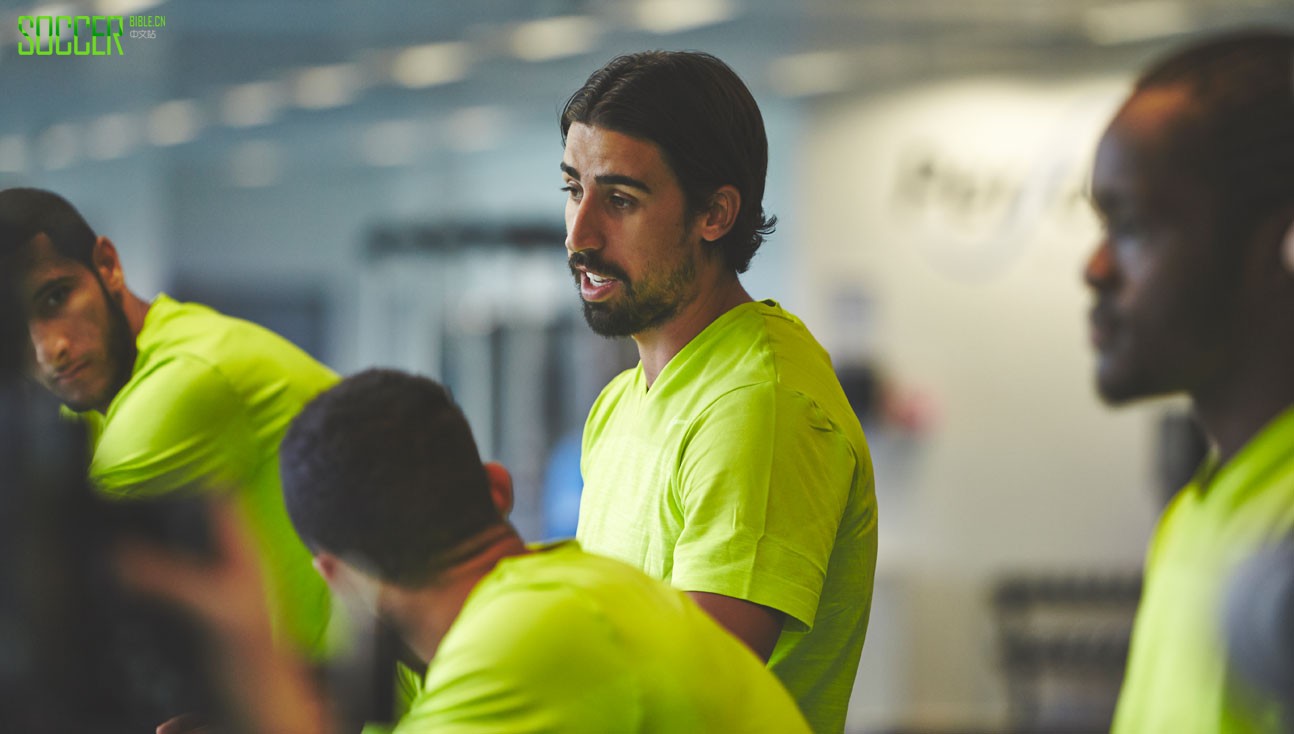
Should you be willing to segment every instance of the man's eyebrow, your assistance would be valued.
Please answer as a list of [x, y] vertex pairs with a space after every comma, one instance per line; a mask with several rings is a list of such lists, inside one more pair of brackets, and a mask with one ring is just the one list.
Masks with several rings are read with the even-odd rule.
[[605, 174], [594, 177], [597, 183], [603, 185], [620, 185], [638, 189], [650, 195], [651, 189], [645, 183], [640, 180], [628, 176], [617, 174]]
[[[638, 189], [648, 194], [652, 193], [651, 189], [645, 182], [632, 177], [620, 174], [604, 174], [594, 177], [595, 182], [601, 185], [620, 185]], [[561, 170], [576, 181], [580, 181], [580, 173], [575, 169], [564, 162], [560, 164]]]
[[68, 275], [62, 275], [50, 279], [40, 284], [35, 290], [31, 298], [33, 302], [41, 300], [51, 291], [66, 284], [70, 281], [74, 281], [75, 277]]

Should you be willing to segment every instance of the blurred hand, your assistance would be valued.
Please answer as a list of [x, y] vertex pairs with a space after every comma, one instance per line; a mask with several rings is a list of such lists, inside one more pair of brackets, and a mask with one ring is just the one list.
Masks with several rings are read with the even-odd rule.
[[251, 538], [230, 500], [215, 500], [209, 505], [217, 561], [203, 562], [179, 552], [136, 540], [123, 541], [118, 550], [117, 564], [119, 573], [128, 585], [140, 591], [171, 602], [191, 612], [210, 627], [225, 642], [240, 645], [272, 644], [272, 633], [259, 561]]
[[[216, 561], [207, 561], [141, 541], [124, 541], [117, 550], [117, 571], [127, 585], [186, 609], [209, 628], [216, 640], [217, 660], [230, 698], [240, 710], [241, 720], [237, 730], [273, 734], [319, 734], [330, 730], [325, 708], [299, 660], [275, 646], [259, 562], [253, 543], [230, 500], [215, 500], [211, 505], [212, 534], [216, 549]], [[216, 734], [210, 724], [192, 716], [179, 716], [158, 726], [156, 734]]]
[[217, 734], [206, 721], [197, 715], [187, 714], [172, 718], [156, 728], [155, 734]]

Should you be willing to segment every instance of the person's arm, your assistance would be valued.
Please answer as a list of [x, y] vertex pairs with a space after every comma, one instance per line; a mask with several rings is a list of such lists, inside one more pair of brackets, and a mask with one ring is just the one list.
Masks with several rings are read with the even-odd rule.
[[690, 597], [706, 612], [751, 649], [763, 662], [767, 662], [781, 633], [784, 614], [775, 609], [741, 599], [707, 592], [688, 592]]
[[225, 376], [215, 367], [190, 357], [180, 356], [155, 367], [114, 405], [114, 413], [96, 445], [90, 468], [91, 481], [106, 494], [123, 498], [141, 498], [199, 486], [239, 487], [246, 482], [261, 459], [256, 453], [253, 430], [243, 400]]
[[769, 385], [757, 385], [728, 393], [689, 425], [690, 438], [683, 450], [677, 475], [677, 495], [684, 525], [673, 553], [672, 585], [689, 593], [712, 616], [767, 662], [782, 629], [808, 630], [812, 625], [839, 523], [850, 492], [855, 463], [847, 444], [819, 408], [804, 396]]

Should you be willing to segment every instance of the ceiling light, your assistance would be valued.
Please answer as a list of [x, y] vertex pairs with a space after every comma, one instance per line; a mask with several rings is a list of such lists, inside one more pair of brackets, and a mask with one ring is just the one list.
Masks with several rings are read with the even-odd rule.
[[1087, 9], [1082, 16], [1083, 24], [1088, 37], [1094, 42], [1103, 45], [1112, 45], [1146, 40], [1183, 33], [1194, 29], [1196, 24], [1188, 9], [1183, 3], [1172, 0], [1138, 0], [1133, 2]]
[[138, 120], [128, 114], [106, 114], [89, 124], [86, 133], [87, 156], [96, 160], [112, 160], [120, 158], [127, 154], [137, 143], [139, 126]]
[[42, 134], [38, 143], [41, 154], [41, 162], [45, 169], [53, 171], [68, 168], [76, 162], [79, 156], [78, 149], [79, 136], [75, 127], [68, 123], [61, 123], [50, 126]]
[[789, 97], [799, 97], [838, 92], [847, 89], [852, 77], [850, 60], [846, 53], [838, 51], [819, 51], [780, 57], [771, 62], [769, 68], [770, 82], [779, 94]]
[[148, 136], [151, 143], [160, 146], [172, 146], [192, 141], [196, 138], [201, 127], [201, 119], [197, 104], [191, 100], [176, 100], [160, 104], [150, 112], [148, 124]]
[[16, 134], [0, 137], [0, 173], [8, 173], [21, 174], [27, 171], [27, 158], [28, 144], [24, 136]]
[[356, 64], [344, 63], [310, 68], [298, 73], [295, 83], [295, 100], [299, 106], [311, 109], [323, 109], [343, 106], [354, 101], [361, 85], [361, 75]]
[[523, 23], [514, 29], [510, 38], [510, 47], [514, 55], [525, 61], [538, 62], [586, 53], [595, 47], [601, 32], [601, 26], [594, 18], [587, 16], [561, 16]]
[[280, 109], [284, 92], [280, 84], [273, 82], [253, 82], [232, 87], [223, 95], [222, 106], [222, 118], [225, 124], [236, 127], [249, 127], [271, 123], [274, 120]]
[[461, 80], [466, 76], [469, 64], [469, 47], [467, 43], [456, 42], [423, 45], [409, 48], [400, 52], [393, 61], [392, 76], [401, 85], [411, 88], [421, 88], [450, 83]]
[[720, 23], [734, 18], [737, 12], [735, 4], [729, 0], [638, 0], [633, 9], [634, 20], [639, 27], [652, 33], [663, 34], [674, 33]]

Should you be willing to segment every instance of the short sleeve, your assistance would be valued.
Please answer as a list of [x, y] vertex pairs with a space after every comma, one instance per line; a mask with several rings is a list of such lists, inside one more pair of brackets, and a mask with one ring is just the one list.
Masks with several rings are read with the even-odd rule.
[[198, 360], [179, 358], [162, 363], [144, 375], [138, 376], [113, 406], [94, 450], [90, 471], [91, 480], [105, 493], [124, 497], [149, 496], [196, 485], [233, 485], [245, 483], [255, 470], [256, 458], [244, 403], [220, 370]]
[[692, 423], [680, 457], [675, 492], [684, 524], [674, 551], [672, 584], [679, 589], [720, 594], [775, 608], [789, 616], [790, 629], [806, 630], [812, 627], [835, 538], [858, 471], [858, 462], [847, 440], [818, 405], [804, 395], [770, 383], [742, 387], [719, 398]]
[[510, 592], [484, 606], [465, 607], [431, 664], [422, 693], [396, 728], [395, 734], [477, 734], [547, 732], [599, 733], [636, 730], [641, 711], [638, 689], [630, 672], [634, 663], [603, 616], [567, 589], [549, 588]]

